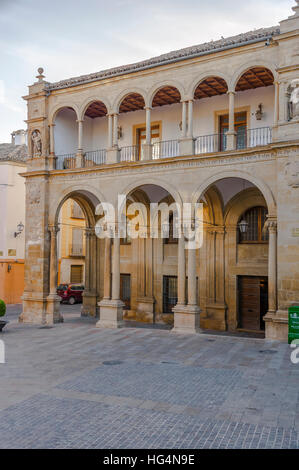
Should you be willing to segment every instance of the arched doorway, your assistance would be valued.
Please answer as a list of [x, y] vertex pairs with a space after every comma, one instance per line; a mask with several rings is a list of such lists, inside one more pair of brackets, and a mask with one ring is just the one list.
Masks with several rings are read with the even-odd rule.
[[[77, 303], [82, 305], [78, 309], [82, 316], [97, 316], [97, 304], [100, 293], [100, 254], [103, 247], [103, 242], [95, 236], [95, 226], [97, 219], [96, 208], [99, 203], [99, 199], [87, 190], [75, 190], [65, 195], [60, 201], [53, 217], [54, 223], [49, 225], [51, 235], [50, 250], [50, 295], [57, 302], [53, 302], [54, 316], [59, 317], [59, 301], [72, 305]], [[58, 298], [54, 298], [58, 294]]]
[[100, 165], [106, 163], [106, 153], [108, 129], [107, 108], [104, 102], [99, 100], [95, 100], [86, 105], [83, 116], [84, 121], [83, 134], [84, 164], [85, 168], [96, 165]]
[[[265, 327], [264, 318], [269, 310], [273, 309], [273, 302], [276, 302], [276, 287], [273, 287], [275, 273], [268, 271], [271, 261], [269, 257], [269, 238], [267, 226], [269, 221], [270, 210], [262, 193], [251, 181], [238, 177], [229, 177], [216, 180], [205, 189], [199, 199], [204, 203], [206, 216], [204, 220], [204, 242], [199, 254], [200, 258], [200, 307], [202, 312], [200, 318], [200, 328], [247, 332], [263, 336]], [[268, 285], [270, 285], [271, 297], [268, 301]]]
[[175, 201], [176, 195], [172, 194], [161, 185], [152, 183], [148, 183], [130, 189], [127, 194], [126, 210], [123, 206], [123, 211], [126, 215], [126, 223], [129, 228], [126, 238], [121, 238], [120, 245], [120, 281], [121, 299], [125, 304], [124, 319], [153, 323], [160, 323], [173, 324], [173, 308], [177, 302], [178, 289], [177, 282], [177, 259], [178, 241], [176, 237], [175, 227], [177, 214]]

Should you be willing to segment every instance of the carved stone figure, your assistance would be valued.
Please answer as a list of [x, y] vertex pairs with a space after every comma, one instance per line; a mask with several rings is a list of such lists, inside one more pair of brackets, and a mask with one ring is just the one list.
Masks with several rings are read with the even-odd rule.
[[299, 119], [299, 79], [296, 79], [291, 82], [289, 89], [290, 89], [289, 110], [289, 116], [291, 120], [294, 119]]
[[41, 156], [42, 152], [42, 142], [40, 133], [38, 130], [34, 130], [31, 135], [32, 145], [32, 152], [33, 156]]
[[285, 173], [288, 185], [294, 188], [298, 188], [299, 186], [299, 161], [291, 161], [293, 162], [288, 162], [285, 166]]

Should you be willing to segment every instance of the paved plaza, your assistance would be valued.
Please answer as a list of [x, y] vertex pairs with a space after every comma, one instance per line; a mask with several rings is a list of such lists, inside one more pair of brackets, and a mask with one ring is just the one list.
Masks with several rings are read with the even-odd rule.
[[21, 306], [9, 307], [7, 317], [11, 321], [0, 336], [6, 346], [6, 364], [0, 364], [1, 399], [0, 404], [0, 448], [254, 448], [299, 448], [299, 364], [292, 364], [290, 360], [291, 348], [286, 344], [262, 339], [208, 334], [192, 336], [176, 335], [165, 329], [140, 328], [135, 325], [113, 330], [95, 329], [95, 320], [79, 317], [80, 306], [63, 306], [65, 322], [51, 327], [18, 324], [16, 319]]

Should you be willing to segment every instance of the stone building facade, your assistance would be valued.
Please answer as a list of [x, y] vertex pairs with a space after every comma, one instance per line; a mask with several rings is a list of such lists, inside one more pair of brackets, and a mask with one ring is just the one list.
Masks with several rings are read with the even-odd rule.
[[[25, 288], [20, 322], [50, 323], [62, 321], [56, 294], [57, 272], [57, 238], [60, 208], [70, 197], [80, 205], [86, 220], [85, 240], [86, 248], [85, 290], [82, 315], [94, 315], [98, 327], [122, 327], [124, 317], [144, 321], [173, 323], [173, 332], [198, 333], [200, 329], [265, 331], [266, 338], [287, 339], [287, 308], [299, 300], [299, 63], [298, 56], [299, 34], [299, 5], [298, 0], [293, 14], [276, 26], [176, 51], [145, 61], [53, 83], [46, 82], [42, 68], [27, 95], [29, 156], [26, 177], [26, 245]], [[203, 203], [203, 242], [200, 248], [186, 249], [184, 238], [151, 238], [147, 222], [143, 227], [147, 237], [130, 239], [118, 237], [101, 239], [95, 235], [95, 227], [100, 218], [99, 205], [108, 202], [116, 206], [119, 194], [126, 195], [128, 207], [135, 202], [143, 202], [145, 208], [144, 221], [151, 203]]]

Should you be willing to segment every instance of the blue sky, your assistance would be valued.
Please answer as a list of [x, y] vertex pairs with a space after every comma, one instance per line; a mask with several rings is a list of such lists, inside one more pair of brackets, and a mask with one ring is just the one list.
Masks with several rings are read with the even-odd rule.
[[252, 29], [274, 25], [292, 14], [291, 7], [295, 5], [295, 0], [248, 0], [242, 3], [238, 0], [151, 0], [50, 0], [0, 0], [0, 142], [9, 142], [11, 131], [25, 127], [26, 111], [26, 103], [21, 97], [27, 94], [27, 86], [35, 81], [36, 71], [39, 66], [44, 67], [47, 81], [54, 81], [140, 60], [184, 47], [248, 31]]

